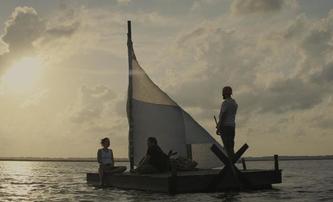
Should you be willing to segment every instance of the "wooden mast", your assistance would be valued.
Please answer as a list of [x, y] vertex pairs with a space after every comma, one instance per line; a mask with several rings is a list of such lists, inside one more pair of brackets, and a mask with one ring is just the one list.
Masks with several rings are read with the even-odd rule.
[[128, 143], [129, 145], [128, 152], [130, 164], [130, 170], [133, 170], [134, 168], [134, 157], [133, 138], [133, 133], [132, 104], [132, 96], [133, 92], [132, 83], [132, 66], [133, 50], [133, 46], [131, 34], [131, 21], [127, 21], [128, 30], [127, 37], [128, 56], [129, 72], [129, 78], [128, 91], [127, 110], [128, 119], [129, 127]]

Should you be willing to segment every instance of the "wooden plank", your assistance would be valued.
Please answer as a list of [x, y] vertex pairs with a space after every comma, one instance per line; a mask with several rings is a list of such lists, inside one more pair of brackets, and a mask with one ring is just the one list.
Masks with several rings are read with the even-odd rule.
[[246, 143], [235, 153], [234, 157], [233, 155], [232, 163], [236, 163], [245, 152], [249, 147]]
[[217, 186], [223, 179], [228, 174], [232, 175], [232, 179], [230, 183], [235, 184], [239, 187], [241, 186], [241, 184], [239, 180], [240, 178], [238, 169], [234, 165], [232, 162], [232, 160], [225, 155], [216, 145], [212, 145], [211, 149], [216, 156], [225, 164], [225, 166], [219, 173], [217, 177], [213, 180], [212, 181], [207, 188], [209, 190], [213, 190], [214, 192]]
[[240, 189], [243, 186], [250, 186], [250, 182], [243, 175], [234, 164], [235, 163], [239, 160], [239, 159], [245, 152], [248, 148], [248, 144], [244, 144], [235, 154], [231, 160], [215, 145], [212, 146], [211, 149], [214, 153], [225, 165], [225, 166], [220, 172], [216, 178], [210, 184], [207, 189], [212, 190], [216, 188], [220, 181], [224, 180], [223, 179], [226, 175], [226, 173], [230, 173], [232, 177], [232, 183], [237, 185]]
[[213, 144], [211, 148], [211, 150], [224, 164], [225, 165], [230, 165], [231, 163], [231, 162], [227, 156], [214, 144]]

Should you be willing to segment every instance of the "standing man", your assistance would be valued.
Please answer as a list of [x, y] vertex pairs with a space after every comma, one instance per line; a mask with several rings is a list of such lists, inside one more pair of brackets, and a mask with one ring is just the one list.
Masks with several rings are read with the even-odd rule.
[[234, 149], [235, 127], [235, 119], [238, 106], [237, 102], [232, 98], [231, 97], [232, 93], [232, 89], [230, 86], [226, 86], [223, 88], [222, 95], [224, 100], [221, 106], [219, 117], [219, 120], [217, 126], [217, 134], [221, 136], [222, 140], [223, 143], [229, 157], [230, 158], [232, 158], [234, 154]]

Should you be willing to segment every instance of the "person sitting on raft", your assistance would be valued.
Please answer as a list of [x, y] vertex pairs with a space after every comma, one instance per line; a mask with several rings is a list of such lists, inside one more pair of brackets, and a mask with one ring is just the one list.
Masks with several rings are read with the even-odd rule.
[[117, 173], [121, 173], [125, 171], [127, 167], [123, 166], [114, 166], [114, 160], [113, 153], [112, 149], [109, 149], [110, 143], [110, 139], [108, 138], [103, 138], [101, 141], [102, 148], [98, 150], [97, 155], [97, 160], [99, 164], [99, 174], [101, 182], [101, 186], [102, 185], [104, 184], [103, 177], [105, 173], [111, 173], [109, 174]]
[[174, 155], [178, 153], [175, 152], [174, 154], [171, 150], [168, 154], [165, 154], [159, 146], [155, 137], [150, 137], [147, 139], [147, 143], [148, 147], [147, 152], [145, 156], [140, 162], [138, 166], [135, 170], [135, 172], [143, 174], [146, 173], [154, 173], [165, 172], [169, 170], [170, 170], [170, 165], [169, 158]]

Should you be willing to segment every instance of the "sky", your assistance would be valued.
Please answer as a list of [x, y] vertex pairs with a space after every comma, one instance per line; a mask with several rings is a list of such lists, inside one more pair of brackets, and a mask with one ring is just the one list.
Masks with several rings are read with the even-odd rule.
[[236, 149], [246, 142], [250, 147], [246, 156], [293, 155], [333, 155], [333, 97], [333, 0], [182, 0], [101, 0], [97, 1], [79, 0], [0, 0], [0, 157], [94, 157], [101, 138], [109, 137], [116, 157], [127, 157], [128, 127], [125, 108], [128, 82], [127, 48], [126, 44], [127, 20], [132, 20], [133, 43], [138, 61], [155, 83], [168, 94], [219, 141], [219, 137], [215, 133], [214, 115], [218, 115], [222, 100], [221, 91], [224, 85], [233, 86], [233, 96], [239, 104], [236, 134]]

